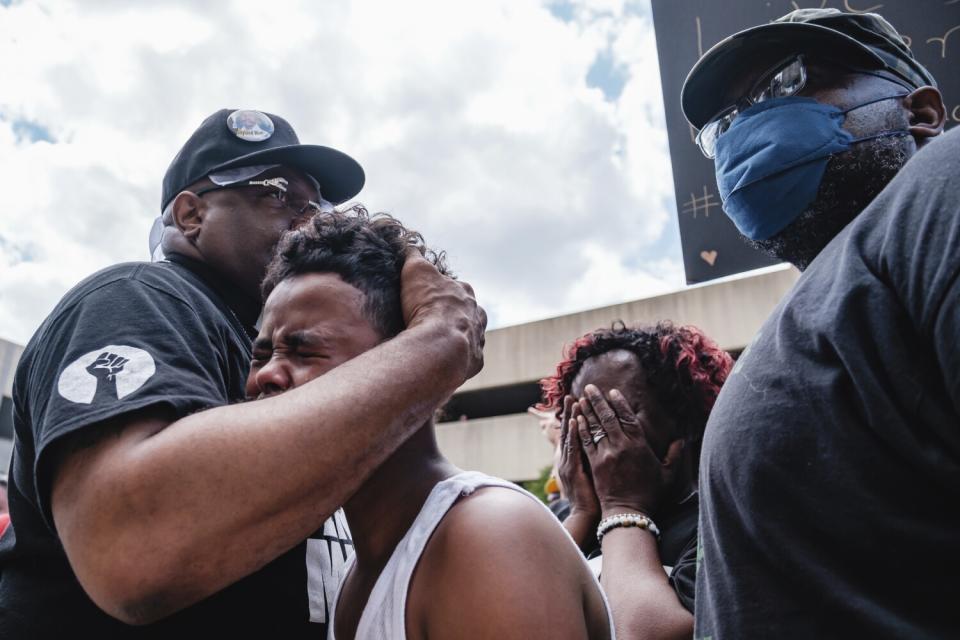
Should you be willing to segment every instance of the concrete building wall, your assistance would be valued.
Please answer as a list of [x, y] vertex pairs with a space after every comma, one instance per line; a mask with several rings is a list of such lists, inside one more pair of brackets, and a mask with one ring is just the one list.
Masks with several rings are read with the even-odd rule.
[[592, 330], [609, 326], [615, 320], [622, 320], [628, 324], [651, 323], [661, 320], [671, 320], [678, 324], [694, 324], [728, 350], [738, 350], [745, 347], [782, 296], [796, 281], [799, 272], [791, 268], [782, 268], [771, 272], [698, 286], [663, 295], [499, 329], [488, 332], [485, 350], [485, 366], [483, 371], [464, 385], [460, 391], [468, 391], [539, 379], [552, 370], [560, 358], [564, 345]]
[[536, 422], [529, 414], [524, 413], [468, 421], [440, 423], [436, 429], [438, 444], [441, 450], [455, 464], [463, 469], [480, 470], [491, 475], [516, 480], [524, 480], [536, 477], [542, 468], [553, 463], [553, 455]]
[[[740, 351], [747, 345], [778, 302], [800, 275], [795, 269], [785, 267], [770, 272], [689, 288], [678, 292], [499, 329], [487, 333], [484, 370], [460, 389], [454, 400], [462, 393], [478, 394], [488, 390], [492, 402], [499, 388], [524, 383], [532, 383], [551, 373], [560, 359], [564, 346], [580, 336], [618, 320], [631, 324], [650, 324], [662, 320], [698, 326], [728, 351]], [[525, 412], [465, 421], [441, 423], [437, 427], [438, 442], [445, 456], [462, 468], [479, 470], [515, 481], [537, 478], [544, 467], [552, 463], [552, 455], [535, 419]]]

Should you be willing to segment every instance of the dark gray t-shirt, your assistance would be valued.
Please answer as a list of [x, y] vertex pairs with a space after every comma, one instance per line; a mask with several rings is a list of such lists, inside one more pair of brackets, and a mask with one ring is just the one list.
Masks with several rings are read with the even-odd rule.
[[960, 234], [960, 131], [953, 131], [918, 153], [864, 212], [824, 249], [773, 313], [734, 368], [719, 397], [706, 429], [701, 465], [701, 558], [697, 578], [696, 638], [936, 638], [957, 637], [956, 584], [960, 572]]
[[[341, 511], [310, 538], [250, 576], [153, 626], [129, 627], [104, 614], [88, 597], [73, 574], [58, 537], [51, 512], [52, 446], [69, 434], [94, 432], [106, 420], [152, 406], [164, 405], [177, 416], [242, 400], [250, 358], [252, 328], [243, 324], [224, 300], [229, 290], [201, 265], [174, 255], [175, 262], [122, 264], [95, 273], [68, 293], [26, 346], [17, 369], [14, 386], [15, 445], [10, 472], [9, 500], [12, 523], [0, 538], [0, 639], [77, 636], [102, 638], [245, 637], [323, 638], [327, 612], [352, 543]], [[168, 491], [177, 492], [177, 477], [170, 477]]]

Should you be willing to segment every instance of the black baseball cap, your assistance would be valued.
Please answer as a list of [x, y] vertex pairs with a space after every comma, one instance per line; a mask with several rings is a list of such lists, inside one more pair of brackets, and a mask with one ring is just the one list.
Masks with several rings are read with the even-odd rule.
[[873, 13], [845, 13], [833, 8], [796, 10], [770, 23], [743, 30], [722, 40], [703, 55], [687, 76], [681, 94], [681, 107], [688, 121], [699, 129], [727, 105], [721, 103], [725, 87], [748, 63], [759, 55], [775, 57], [803, 53], [828, 55], [849, 65], [872, 70], [888, 70], [914, 88], [937, 85], [931, 73], [917, 61], [896, 29], [880, 15]]
[[213, 173], [242, 167], [268, 165], [282, 165], [298, 169], [311, 176], [319, 183], [321, 196], [336, 205], [355, 196], [363, 187], [365, 180], [364, 170], [353, 158], [337, 150], [322, 146], [301, 144], [292, 126], [281, 116], [254, 110], [221, 109], [207, 118], [185, 143], [171, 163], [163, 179], [162, 190], [161, 211], [187, 186]]

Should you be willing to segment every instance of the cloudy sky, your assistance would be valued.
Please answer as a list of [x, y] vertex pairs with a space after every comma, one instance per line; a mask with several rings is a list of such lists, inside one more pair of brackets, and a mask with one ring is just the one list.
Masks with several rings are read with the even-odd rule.
[[206, 116], [222, 107], [253, 108], [280, 114], [293, 123], [302, 141], [337, 147], [360, 160], [368, 182], [358, 199], [372, 209], [389, 211], [448, 253], [453, 269], [474, 286], [497, 327], [679, 289], [683, 277], [649, 0], [486, 0], [482, 2], [355, 0], [236, 2], [127, 2], [120, 0], [0, 0], [0, 336], [23, 344], [65, 291], [91, 272], [114, 262], [146, 259], [148, 230], [159, 209], [161, 176], [180, 145]]

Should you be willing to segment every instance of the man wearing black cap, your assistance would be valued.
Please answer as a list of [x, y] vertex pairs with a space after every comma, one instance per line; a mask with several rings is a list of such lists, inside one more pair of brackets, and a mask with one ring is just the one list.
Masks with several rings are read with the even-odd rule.
[[337, 509], [458, 385], [481, 368], [484, 316], [469, 287], [445, 277], [418, 255], [409, 257], [401, 275], [405, 331], [345, 365], [282, 396], [241, 403], [260, 303], [259, 285], [279, 237], [314, 214], [355, 195], [364, 183], [364, 172], [354, 160], [330, 148], [300, 144], [291, 126], [279, 116], [255, 111], [221, 110], [206, 119], [175, 157], [163, 181], [162, 218], [150, 241], [156, 262], [117, 265], [91, 276], [68, 293], [32, 338], [21, 358], [14, 385], [16, 439], [10, 475], [11, 525], [0, 540], [0, 638], [47, 638], [80, 632], [93, 637], [178, 637], [193, 634], [322, 638], [330, 604], [352, 542]]
[[953, 581], [960, 572], [955, 549], [960, 525], [960, 349], [960, 194], [951, 179], [960, 174], [960, 139], [955, 131], [941, 138], [946, 112], [934, 79], [915, 59], [895, 29], [878, 15], [823, 10], [798, 10], [777, 21], [733, 35], [706, 52], [686, 80], [681, 103], [705, 154], [714, 159], [725, 210], [749, 242], [805, 272], [740, 358], [718, 398], [707, 426], [701, 461], [701, 558], [697, 579], [696, 638], [955, 637]]

